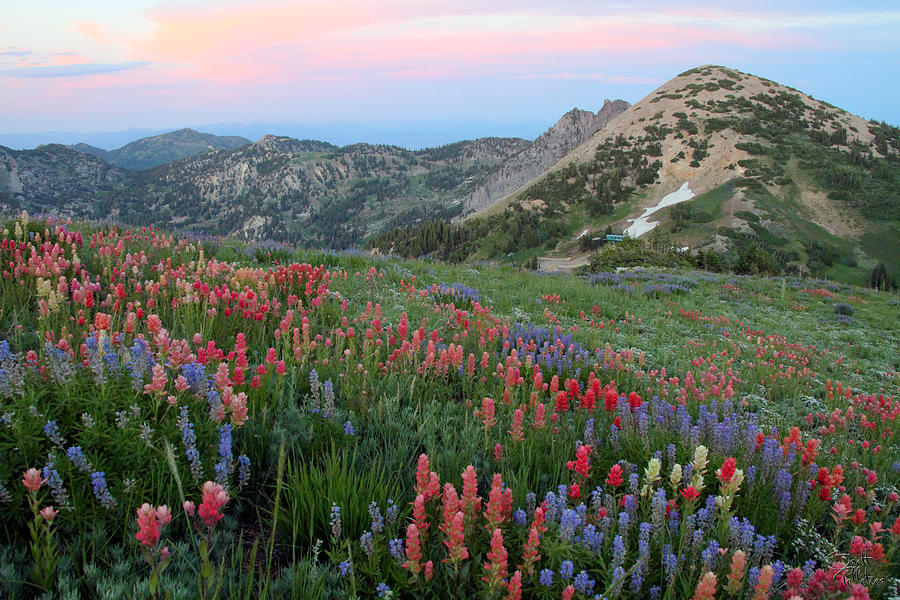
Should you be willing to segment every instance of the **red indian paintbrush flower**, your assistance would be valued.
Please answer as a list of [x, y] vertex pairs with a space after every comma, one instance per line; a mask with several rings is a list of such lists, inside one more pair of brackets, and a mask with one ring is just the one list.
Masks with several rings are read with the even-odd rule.
[[736, 459], [732, 457], [728, 457], [724, 462], [721, 468], [716, 471], [716, 474], [719, 480], [723, 485], [729, 483], [735, 474], [736, 466]]
[[197, 510], [199, 515], [210, 529], [224, 516], [219, 510], [228, 502], [229, 498], [222, 485], [207, 480], [203, 487], [202, 496], [202, 502]]
[[692, 486], [690, 486], [680, 492], [682, 496], [688, 501], [693, 501], [699, 498], [699, 492]]
[[532, 576], [534, 572], [534, 566], [541, 558], [537, 551], [540, 543], [540, 535], [537, 527], [533, 524], [529, 531], [529, 537], [523, 545], [523, 563], [518, 567], [527, 575]]
[[420, 563], [422, 556], [418, 529], [414, 523], [407, 525], [405, 551], [407, 560], [402, 567], [410, 570], [415, 576], [421, 571], [422, 567]]
[[517, 570], [506, 585], [508, 595], [506, 596], [505, 600], [521, 600], [522, 594], [522, 573]]
[[607, 484], [614, 488], [618, 488], [623, 483], [622, 470], [619, 464], [614, 464], [610, 469], [609, 474], [606, 480]]
[[484, 564], [486, 575], [482, 577], [482, 580], [487, 582], [488, 586], [492, 593], [500, 587], [507, 575], [507, 552], [503, 544], [503, 537], [500, 529], [496, 528], [493, 532], [491, 542], [491, 549]]
[[158, 542], [160, 534], [159, 529], [160, 524], [157, 518], [155, 509], [149, 503], [144, 503], [141, 507], [137, 509], [137, 521], [139, 530], [135, 535], [136, 539], [146, 546], [150, 547], [154, 546]]
[[610, 412], [614, 411], [616, 409], [618, 401], [618, 394], [613, 386], [612, 388], [607, 389], [605, 393], [605, 397], [604, 401], [606, 410]]
[[34, 493], [38, 491], [42, 484], [46, 482], [46, 480], [42, 478], [41, 473], [37, 468], [29, 468], [23, 475], [22, 483], [30, 492]]
[[576, 461], [568, 461], [567, 466], [568, 470], [574, 470], [579, 475], [585, 478], [588, 478], [590, 469], [589, 456], [591, 449], [589, 445], [581, 445], [576, 452]]
[[693, 600], [714, 600], [717, 583], [717, 578], [715, 574], [711, 572], [707, 572], [698, 583]]
[[454, 515], [445, 531], [447, 538], [444, 543], [448, 550], [448, 557], [442, 560], [442, 562], [450, 562], [456, 568], [461, 561], [467, 559], [469, 555], [468, 550], [464, 543], [464, 514], [460, 511]]

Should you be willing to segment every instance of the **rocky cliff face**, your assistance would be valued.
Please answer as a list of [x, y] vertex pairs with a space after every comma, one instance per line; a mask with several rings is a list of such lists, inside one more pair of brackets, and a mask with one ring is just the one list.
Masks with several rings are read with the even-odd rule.
[[470, 193], [464, 200], [464, 215], [480, 211], [488, 207], [527, 184], [541, 175], [561, 158], [588, 139], [611, 120], [623, 112], [630, 106], [628, 102], [621, 100], [611, 101], [607, 99], [600, 110], [595, 114], [591, 112], [574, 108], [560, 118], [558, 122], [539, 137], [529, 146], [509, 159], [487, 180]]

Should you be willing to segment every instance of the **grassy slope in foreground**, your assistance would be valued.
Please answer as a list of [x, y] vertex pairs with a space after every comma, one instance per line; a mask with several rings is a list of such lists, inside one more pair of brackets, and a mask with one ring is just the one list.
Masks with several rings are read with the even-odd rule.
[[[649, 271], [584, 278], [544, 276], [488, 266], [456, 266], [345, 253], [294, 252], [284, 247], [198, 244], [147, 231], [70, 231], [32, 223], [33, 241], [11, 224], [0, 251], [18, 276], [0, 278], [0, 314], [3, 414], [0, 444], [2, 594], [30, 597], [29, 576], [58, 597], [113, 595], [123, 588], [147, 598], [150, 570], [140, 557], [135, 510], [144, 503], [172, 506], [176, 516], [154, 540], [150, 508], [140, 528], [152, 561], [166, 545], [173, 555], [159, 585], [176, 598], [199, 597], [213, 574], [222, 575], [222, 597], [375, 597], [379, 583], [403, 597], [473, 597], [500, 585], [481, 566], [488, 559], [500, 564], [500, 535], [514, 573], [534, 519], [529, 491], [548, 503], [538, 569], [520, 571], [525, 598], [559, 597], [580, 571], [579, 587], [608, 595], [623, 571], [644, 574], [623, 582], [620, 598], [645, 598], [658, 585], [663, 599], [692, 597], [703, 572], [671, 564], [703, 564], [705, 552], [722, 588], [737, 548], [768, 577], [767, 565], [783, 586], [787, 570], [813, 559], [823, 565], [872, 538], [869, 521], [894, 527], [900, 454], [897, 436], [898, 296], [819, 281]], [[48, 468], [39, 506], [72, 506], [55, 516], [53, 534], [61, 559], [29, 575], [29, 502], [20, 481], [29, 468]], [[465, 496], [460, 474], [470, 465], [483, 511], [463, 530], [468, 557], [445, 563], [444, 506], [455, 494], [431, 498], [437, 484], [450, 483]], [[203, 511], [226, 514], [212, 537], [212, 562], [202, 571], [199, 550], [209, 526], [196, 519], [198, 535], [178, 508], [185, 497], [200, 504], [202, 482], [216, 479], [228, 485], [229, 503]], [[390, 555], [389, 540], [401, 538], [417, 560], [410, 508], [419, 493], [421, 563], [433, 560], [433, 578], [414, 577]], [[871, 562], [868, 571], [846, 570], [849, 581], [869, 584], [873, 599], [896, 593], [895, 563]], [[832, 519], [841, 484], [848, 488], [847, 510], [863, 510], [864, 523]], [[703, 477], [669, 480], [676, 464], [703, 471], [699, 443], [710, 449]], [[883, 531], [878, 542], [895, 562], [899, 539]], [[713, 497], [735, 491], [718, 481], [735, 477], [741, 485], [719, 510]], [[688, 483], [704, 486], [695, 505], [680, 493]], [[800, 575], [801, 594], [827, 574]], [[549, 588], [539, 582], [540, 568], [554, 573]], [[623, 469], [623, 484], [608, 476], [613, 464]], [[725, 474], [731, 456], [744, 478]], [[752, 593], [747, 573], [738, 584], [744, 597]], [[590, 506], [593, 489], [610, 498]], [[336, 530], [332, 504], [340, 508], [341, 531]], [[611, 386], [617, 409], [606, 410]]]

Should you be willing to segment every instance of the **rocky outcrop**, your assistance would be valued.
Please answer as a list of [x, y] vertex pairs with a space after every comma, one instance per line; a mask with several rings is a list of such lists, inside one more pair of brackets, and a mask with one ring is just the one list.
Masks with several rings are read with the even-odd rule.
[[464, 198], [464, 215], [480, 211], [488, 207], [522, 187], [541, 175], [561, 158], [588, 139], [611, 120], [623, 112], [630, 106], [628, 102], [621, 100], [611, 101], [607, 99], [600, 110], [595, 114], [591, 112], [574, 108], [560, 118], [558, 122], [539, 137], [529, 146], [507, 160], [502, 167]]

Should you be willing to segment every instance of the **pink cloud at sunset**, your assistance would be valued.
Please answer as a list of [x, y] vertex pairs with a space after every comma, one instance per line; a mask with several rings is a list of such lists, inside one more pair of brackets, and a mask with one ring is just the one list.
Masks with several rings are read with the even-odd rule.
[[[670, 20], [658, 14], [623, 16], [614, 14], [589, 17], [530, 13], [459, 13], [444, 3], [436, 3], [428, 15], [421, 6], [410, 15], [403, 3], [388, 3], [376, 6], [369, 2], [348, 2], [309, 4], [232, 5], [221, 8], [158, 9], [149, 11], [146, 16], [156, 26], [149, 38], [132, 40], [124, 51], [137, 60], [173, 64], [173, 74], [233, 83], [255, 84], [284, 80], [298, 80], [327, 71], [352, 77], [361, 72], [415, 73], [417, 79], [430, 72], [436, 78], [496, 73], [495, 65], [524, 69], [512, 76], [528, 76], [528, 65], [547, 63], [566, 55], [614, 54], [647, 55], [664, 49], [697, 47], [716, 44], [770, 49], [800, 45], [803, 41], [770, 34], [712, 27], [713, 20], [691, 25], [684, 14]], [[420, 67], [425, 61], [431, 63], [427, 70]]]
[[900, 116], [890, 89], [862, 86], [863, 78], [881, 78], [898, 64], [900, 11], [888, 1], [844, 5], [832, 0], [784, 2], [761, 0], [739, 11], [706, 0], [617, 3], [594, 0], [560, 0], [552, 3], [529, 0], [419, 0], [320, 0], [251, 2], [244, 0], [128, 0], [113, 7], [48, 0], [44, 9], [16, 6], [0, 30], [9, 47], [0, 46], [0, 92], [16, 93], [16, 114], [0, 115], [0, 131], [26, 123], [33, 128], [49, 122], [98, 127], [96, 106], [105, 106], [104, 117], [120, 125], [190, 125], [196, 117], [220, 120], [294, 118], [298, 112], [315, 119], [340, 119], [349, 106], [359, 118], [393, 118], [400, 115], [535, 119], [551, 119], [572, 106], [598, 107], [607, 96], [635, 101], [679, 72], [700, 64], [719, 63], [803, 87], [835, 104], [869, 115]]

